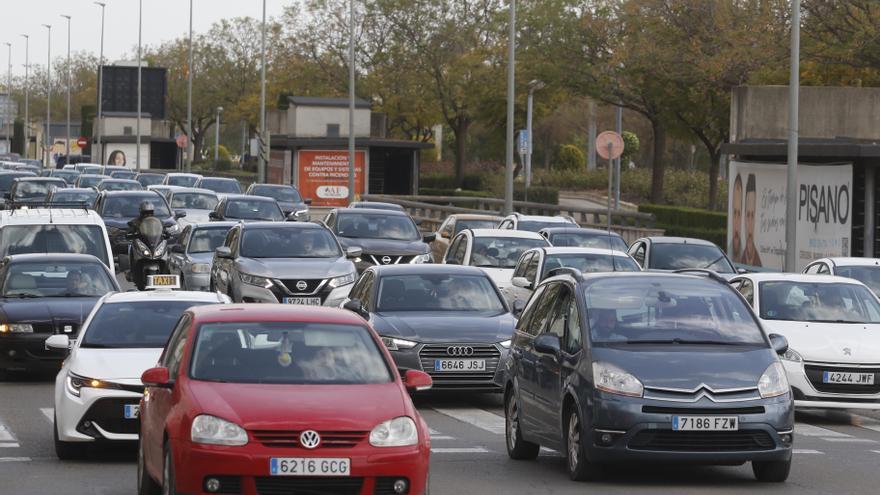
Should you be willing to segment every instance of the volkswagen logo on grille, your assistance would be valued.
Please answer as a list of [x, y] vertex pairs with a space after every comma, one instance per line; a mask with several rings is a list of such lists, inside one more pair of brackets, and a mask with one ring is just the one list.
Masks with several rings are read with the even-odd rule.
[[319, 434], [315, 431], [311, 430], [305, 430], [300, 435], [300, 443], [304, 448], [309, 449], [313, 449], [318, 447], [320, 443], [321, 439]]
[[471, 356], [475, 353], [473, 347], [467, 346], [449, 346], [446, 350], [447, 354], [451, 356]]
[[297, 290], [301, 291], [305, 291], [306, 290], [308, 286], [307, 282], [301, 280], [296, 282], [295, 286]]
[[384, 256], [381, 258], [381, 262], [386, 265], [391, 263], [391, 258], [388, 256]]

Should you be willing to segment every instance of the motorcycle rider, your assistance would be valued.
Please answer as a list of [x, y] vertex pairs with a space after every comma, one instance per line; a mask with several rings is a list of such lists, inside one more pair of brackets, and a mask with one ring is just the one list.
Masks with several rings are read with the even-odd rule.
[[129, 274], [126, 276], [140, 288], [141, 290], [145, 282], [143, 275], [136, 268], [136, 262], [137, 258], [133, 249], [134, 241], [140, 234], [140, 229], [143, 222], [150, 217], [155, 217], [155, 209], [153, 203], [149, 201], [142, 201], [139, 206], [139, 215], [128, 222], [128, 230], [126, 234], [127, 238], [132, 241], [129, 245]]

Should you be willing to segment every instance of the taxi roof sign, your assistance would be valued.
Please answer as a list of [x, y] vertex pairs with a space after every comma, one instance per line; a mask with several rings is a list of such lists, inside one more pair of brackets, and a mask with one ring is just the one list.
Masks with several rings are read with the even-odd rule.
[[145, 287], [146, 290], [164, 290], [179, 289], [181, 288], [179, 275], [163, 274], [161, 275], [148, 275]]

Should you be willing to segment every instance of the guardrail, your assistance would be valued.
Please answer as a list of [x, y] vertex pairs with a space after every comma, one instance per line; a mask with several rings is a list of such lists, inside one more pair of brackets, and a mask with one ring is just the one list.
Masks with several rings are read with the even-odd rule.
[[[482, 198], [416, 195], [412, 196], [381, 195], [363, 195], [362, 200], [394, 203], [403, 206], [420, 224], [420, 229], [436, 231], [447, 216], [454, 213], [477, 214], [493, 214], [500, 215], [504, 200], [492, 198]], [[606, 209], [569, 207], [520, 201], [514, 201], [515, 210], [524, 214], [556, 216], [561, 215], [571, 216], [581, 227], [606, 228], [608, 213]], [[664, 230], [654, 228], [654, 216], [650, 214], [621, 210], [613, 210], [611, 214], [611, 229], [621, 235], [628, 244], [641, 237], [663, 235]]]

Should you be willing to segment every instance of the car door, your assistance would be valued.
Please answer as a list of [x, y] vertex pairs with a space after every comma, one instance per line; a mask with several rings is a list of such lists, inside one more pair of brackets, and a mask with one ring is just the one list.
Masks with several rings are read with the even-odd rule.
[[169, 264], [172, 274], [178, 274], [182, 279], [184, 276], [186, 265], [186, 250], [193, 231], [192, 225], [189, 225], [184, 228], [176, 245], [172, 246], [171, 253], [169, 257]]
[[446, 220], [440, 227], [438, 230], [438, 234], [435, 239], [431, 244], [432, 253], [435, 260], [443, 259], [450, 245], [450, 242], [454, 236], [455, 220], [455, 216], [449, 216]]
[[519, 387], [525, 391], [521, 398], [521, 410], [533, 420], [536, 434], [549, 438], [546, 421], [542, 417], [547, 413], [541, 413], [543, 408], [539, 394], [541, 394], [542, 367], [546, 365], [543, 353], [539, 353], [534, 346], [534, 338], [541, 334], [548, 324], [562, 283], [555, 282], [545, 286], [540, 298], [532, 301], [530, 306], [534, 305], [532, 314], [524, 324], [524, 329], [532, 338], [522, 350], [523, 379]]
[[535, 335], [531, 333], [530, 321], [534, 318], [536, 309], [539, 305], [546, 286], [542, 286], [537, 288], [533, 297], [526, 306], [515, 327], [515, 331], [510, 350], [509, 364], [509, 372], [513, 379], [516, 391], [520, 404], [520, 421], [525, 425], [531, 425], [534, 430], [535, 419], [523, 409], [525, 403], [530, 405], [534, 403], [533, 397], [536, 379], [536, 370], [532, 348]]
[[563, 382], [573, 371], [580, 346], [566, 351], [567, 339], [573, 311], [575, 320], [577, 320], [577, 310], [573, 290], [567, 283], [563, 282], [557, 285], [553, 303], [544, 327], [539, 331], [539, 335], [547, 333], [557, 336], [560, 342], [560, 354], [539, 353], [537, 359], [537, 386], [535, 392], [535, 401], [542, 432], [550, 439], [555, 440], [561, 439], [560, 422], [560, 413], [562, 405]]
[[[511, 283], [510, 285], [502, 289], [503, 294], [510, 307], [513, 307], [515, 301], [519, 300], [525, 302], [530, 294], [531, 291], [525, 288], [515, 286]], [[525, 278], [526, 269], [530, 262], [537, 253], [535, 252], [527, 251], [522, 255], [514, 269], [512, 279], [519, 277]]]

